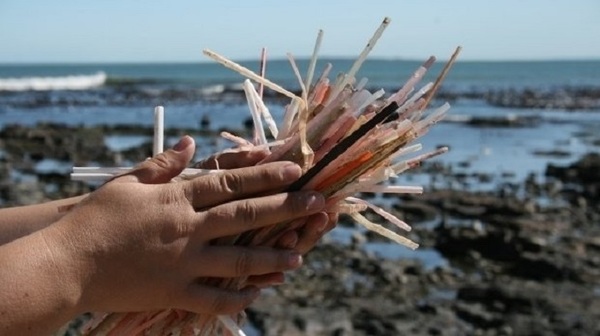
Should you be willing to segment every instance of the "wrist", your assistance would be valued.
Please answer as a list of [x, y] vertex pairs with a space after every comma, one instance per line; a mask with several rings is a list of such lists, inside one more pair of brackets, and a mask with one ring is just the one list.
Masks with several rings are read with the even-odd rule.
[[85, 280], [85, 273], [81, 256], [77, 252], [72, 241], [72, 238], [63, 232], [63, 227], [57, 223], [43, 230], [39, 231], [39, 235], [44, 247], [43, 251], [46, 261], [46, 273], [55, 286], [57, 298], [57, 304], [64, 313], [72, 318], [87, 311], [83, 305], [84, 300], [82, 298]]

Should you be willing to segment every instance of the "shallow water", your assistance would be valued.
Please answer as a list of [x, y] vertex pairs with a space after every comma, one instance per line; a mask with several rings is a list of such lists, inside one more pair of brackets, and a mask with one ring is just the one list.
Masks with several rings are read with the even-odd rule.
[[[410, 249], [392, 242], [367, 242], [362, 246], [365, 250], [379, 257], [395, 260], [406, 259], [416, 260], [422, 263], [426, 270], [431, 270], [440, 267], [445, 267], [449, 266], [448, 261], [436, 250], [428, 248], [419, 248], [415, 250]], [[326, 235], [325, 239], [344, 245], [350, 245], [352, 241], [352, 236], [354, 232], [366, 232], [361, 228], [351, 228], [342, 226], [338, 226]]]

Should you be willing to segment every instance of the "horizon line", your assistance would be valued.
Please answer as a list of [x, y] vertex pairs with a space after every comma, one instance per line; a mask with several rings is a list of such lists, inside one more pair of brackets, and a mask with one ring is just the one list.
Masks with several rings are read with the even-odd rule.
[[[61, 65], [133, 65], [152, 64], [156, 65], [163, 64], [218, 64], [210, 59], [200, 59], [198, 60], [170, 60], [166, 61], [156, 60], [142, 60], [138, 61], [130, 60], [123, 60], [103, 61], [99, 60], [79, 61], [0, 61], [0, 66], [22, 66]], [[503, 63], [534, 62], [595, 62], [600, 61], [600, 57], [580, 57], [566, 58], [559, 57], [555, 58], [529, 58], [485, 59], [458, 59], [455, 63], [496, 63], [505, 62]], [[396, 57], [385, 57], [372, 57], [367, 59], [366, 62], [372, 61], [405, 62], [424, 62], [426, 58], [421, 59]], [[346, 61], [352, 61], [357, 58], [350, 56], [322, 56], [317, 60], [337, 61], [341, 60]], [[240, 63], [255, 62], [260, 62], [259, 58], [230, 58], [232, 61]], [[268, 61], [283, 61], [288, 62], [288, 59], [284, 57], [272, 57]], [[310, 56], [305, 57], [295, 57], [295, 61], [306, 61], [310, 60]], [[447, 59], [436, 59], [436, 63], [444, 63], [448, 61]]]

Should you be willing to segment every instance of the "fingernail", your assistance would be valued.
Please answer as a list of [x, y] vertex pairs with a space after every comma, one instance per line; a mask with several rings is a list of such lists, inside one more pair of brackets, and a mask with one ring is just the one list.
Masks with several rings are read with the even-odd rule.
[[288, 265], [293, 268], [296, 268], [302, 265], [302, 261], [303, 261], [302, 257], [299, 253], [295, 252], [291, 252], [289, 256], [288, 257]]
[[300, 167], [296, 164], [291, 163], [286, 165], [282, 168], [283, 172], [282, 176], [285, 181], [291, 180], [295, 180], [301, 176], [302, 172]]
[[323, 196], [321, 194], [317, 193], [312, 193], [307, 196], [307, 210], [319, 210], [323, 209], [325, 205], [325, 201]]
[[183, 150], [189, 146], [191, 142], [191, 138], [188, 136], [184, 136], [173, 148], [173, 150], [177, 151], [181, 151]]

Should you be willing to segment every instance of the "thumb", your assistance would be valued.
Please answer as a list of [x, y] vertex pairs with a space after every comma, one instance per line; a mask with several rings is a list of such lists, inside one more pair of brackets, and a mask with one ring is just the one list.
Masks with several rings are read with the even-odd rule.
[[116, 179], [122, 181], [129, 180], [149, 184], [156, 184], [165, 183], [177, 176], [185, 169], [194, 156], [195, 148], [195, 143], [192, 137], [186, 135], [172, 148], [149, 159], [137, 165], [129, 172]]

